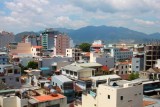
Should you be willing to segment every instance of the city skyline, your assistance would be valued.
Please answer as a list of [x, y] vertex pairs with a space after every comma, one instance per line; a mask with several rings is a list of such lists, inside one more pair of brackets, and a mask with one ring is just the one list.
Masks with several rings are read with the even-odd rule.
[[63, 28], [69, 28], [76, 29], [82, 27], [91, 25], [96, 26], [103, 25], [119, 27], [120, 26], [139, 31], [146, 33], [152, 33], [159, 32], [160, 23], [159, 19], [160, 19], [159, 15], [160, 9], [159, 4], [160, 6], [160, 1], [156, 0], [140, 0], [142, 1], [136, 0], [80, 0], [82, 1], [72, 0], [67, 1], [61, 0], [62, 1], [56, 0], [1, 0], [0, 3], [0, 17], [1, 25], [0, 30], [5, 30], [10, 31], [16, 33], [24, 31], [38, 31], [47, 28], [51, 27], [56, 28], [62, 27]]

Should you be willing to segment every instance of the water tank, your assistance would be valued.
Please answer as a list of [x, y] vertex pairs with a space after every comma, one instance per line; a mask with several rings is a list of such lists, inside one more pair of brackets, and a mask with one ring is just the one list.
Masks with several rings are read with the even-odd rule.
[[52, 89], [50, 91], [51, 95], [55, 97], [59, 95], [58, 94], [56, 90]]
[[50, 83], [45, 83], [44, 86], [44, 88], [49, 90], [52, 89], [52, 85], [48, 84]]

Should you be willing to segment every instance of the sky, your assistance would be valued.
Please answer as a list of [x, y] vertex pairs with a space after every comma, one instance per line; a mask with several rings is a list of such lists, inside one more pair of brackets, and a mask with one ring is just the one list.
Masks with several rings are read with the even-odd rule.
[[134, 30], [150, 34], [151, 33], [160, 32], [160, 0], [0, 0], [0, 30], [4, 30], [16, 33], [24, 31], [37, 31], [42, 30], [46, 28], [65, 28], [76, 29], [87, 26], [98, 26], [102, 25], [120, 27], [125, 27]]

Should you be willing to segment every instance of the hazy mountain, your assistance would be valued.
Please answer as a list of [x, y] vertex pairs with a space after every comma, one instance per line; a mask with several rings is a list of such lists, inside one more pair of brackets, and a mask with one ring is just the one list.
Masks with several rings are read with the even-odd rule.
[[[147, 42], [147, 41], [160, 39], [160, 33], [158, 33], [150, 34], [150, 35], [140, 32], [128, 29], [129, 28], [120, 27], [102, 26], [86, 26], [88, 27], [83, 27], [79, 29], [73, 30], [74, 29], [58, 28], [53, 28], [56, 30], [60, 31], [61, 33], [65, 33], [69, 35], [74, 41], [75, 43], [88, 42], [92, 42], [97, 39], [103, 40], [107, 43], [120, 42], [126, 42], [130, 43], [132, 42], [136, 43], [143, 42]], [[31, 32], [23, 32], [16, 35], [16, 41], [19, 41], [21, 37], [21, 36], [26, 35], [32, 34], [35, 35], [39, 35], [39, 33]]]
[[39, 34], [39, 33], [31, 31], [24, 31], [26, 32], [22, 32], [15, 35], [15, 42], [21, 42], [23, 37], [29, 35], [33, 35], [38, 36]]
[[65, 32], [65, 30], [67, 34], [70, 35], [71, 38], [76, 42], [91, 42], [96, 39], [100, 39], [106, 41], [107, 43], [118, 42], [124, 41], [127, 42], [142, 42], [146, 41], [145, 42], [150, 40], [151, 39], [160, 39], [160, 36], [156, 35], [152, 34], [154, 35], [148, 35], [144, 33], [135, 31], [133, 30], [127, 29], [129, 28], [119, 27], [102, 26], [86, 26], [88, 27], [83, 27], [79, 29], [75, 30], [68, 29], [70, 30], [64, 29], [66, 30], [57, 28], [60, 32]]

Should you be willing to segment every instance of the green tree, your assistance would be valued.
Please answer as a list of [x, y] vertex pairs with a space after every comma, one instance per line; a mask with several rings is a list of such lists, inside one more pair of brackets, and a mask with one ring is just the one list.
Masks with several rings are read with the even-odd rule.
[[129, 76], [129, 80], [133, 80], [139, 78], [139, 73], [138, 72], [134, 73], [132, 72]]
[[38, 67], [38, 63], [33, 61], [30, 61], [27, 66], [27, 68], [37, 69]]
[[84, 52], [90, 52], [90, 48], [91, 44], [87, 43], [81, 43], [79, 46], [80, 49]]

